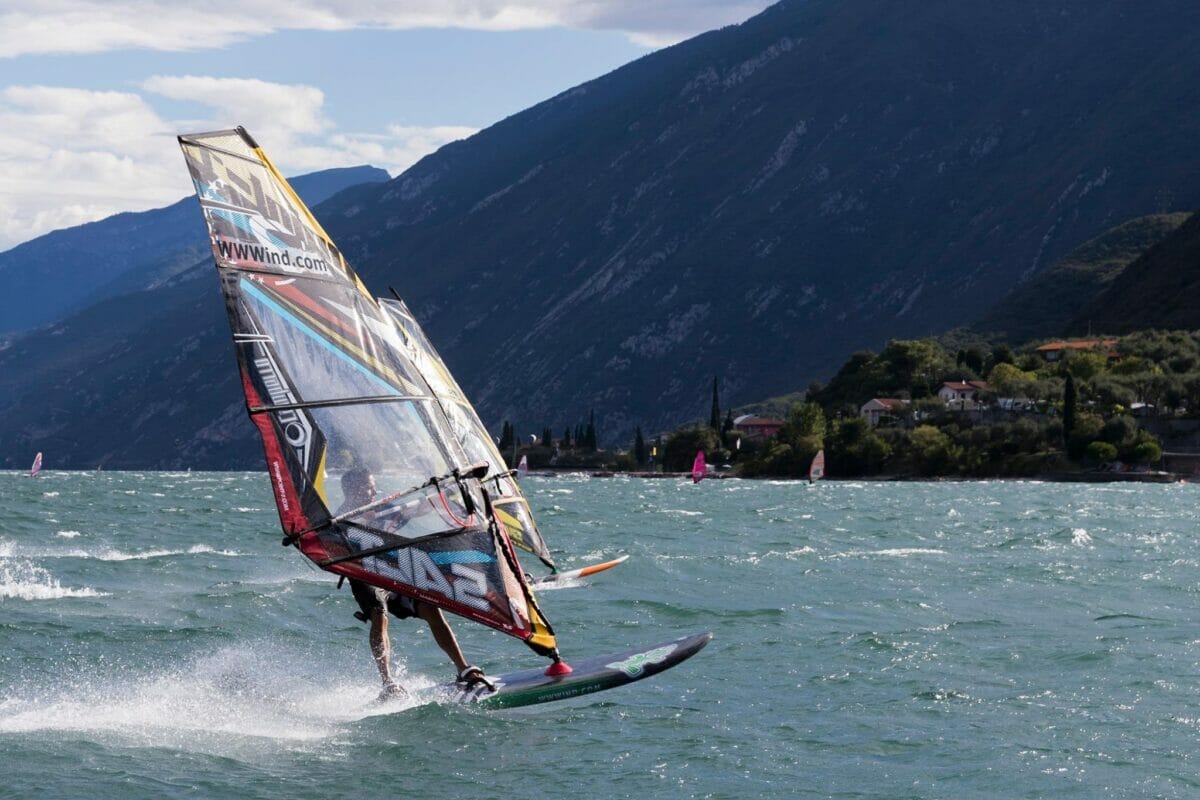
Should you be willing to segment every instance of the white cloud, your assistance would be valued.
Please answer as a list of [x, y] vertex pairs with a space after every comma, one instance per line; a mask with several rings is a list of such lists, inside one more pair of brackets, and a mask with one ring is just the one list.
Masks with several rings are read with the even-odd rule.
[[[0, 250], [58, 228], [77, 225], [122, 212], [159, 207], [178, 200], [193, 191], [174, 137], [175, 133], [245, 125], [287, 175], [366, 162], [397, 174], [445, 143], [471, 135], [476, 129], [456, 126], [418, 127], [392, 125], [383, 133], [338, 132], [323, 111], [324, 95], [315, 87], [202, 76], [155, 76], [142, 83], [146, 95], [130, 92], [108, 92], [46, 86], [11, 86], [0, 90]], [[166, 120], [153, 109], [153, 95], [201, 103], [213, 111], [210, 118], [198, 120]]]
[[142, 88], [149, 92], [177, 100], [194, 101], [213, 109], [217, 127], [230, 127], [233, 120], [262, 137], [278, 136], [282, 143], [291, 143], [293, 136], [322, 134], [332, 128], [334, 124], [323, 114], [324, 92], [312, 86], [283, 84], [253, 79], [219, 78], [200, 76], [154, 76], [142, 82]]
[[561, 26], [577, 28], [623, 31], [638, 43], [662, 46], [715, 27], [739, 22], [768, 6], [770, 0], [481, 0], [408, 0], [391, 3], [368, 0], [216, 0], [205, 3], [180, 3], [175, 0], [6, 0], [0, 13], [0, 58], [40, 53], [92, 53], [123, 49], [194, 50], [214, 48], [287, 29], [334, 30], [369, 28], [401, 29], [447, 27], [487, 30], [512, 30]]

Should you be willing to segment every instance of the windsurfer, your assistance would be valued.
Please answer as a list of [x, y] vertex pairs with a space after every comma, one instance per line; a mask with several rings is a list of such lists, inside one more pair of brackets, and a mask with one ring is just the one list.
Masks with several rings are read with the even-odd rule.
[[[488, 682], [481, 668], [469, 664], [465, 659], [453, 631], [438, 607], [349, 578], [351, 590], [360, 609], [354, 616], [370, 625], [369, 636], [370, 647], [383, 683], [383, 697], [402, 695], [404, 690], [392, 679], [390, 660], [390, 643], [388, 635], [388, 612], [400, 619], [417, 617], [425, 621], [438, 645], [454, 664], [458, 671], [458, 681], [468, 686]], [[374, 475], [367, 468], [357, 467], [344, 472], [341, 480], [344, 498], [339, 514], [367, 505], [375, 499], [377, 491]]]

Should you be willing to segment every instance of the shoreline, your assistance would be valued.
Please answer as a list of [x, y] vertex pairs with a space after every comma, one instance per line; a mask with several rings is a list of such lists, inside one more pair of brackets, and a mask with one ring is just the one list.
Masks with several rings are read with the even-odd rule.
[[[891, 482], [960, 482], [1023, 481], [1057, 483], [1149, 483], [1162, 484], [1187, 483], [1199, 477], [1191, 474], [1156, 471], [1152, 472], [1130, 472], [1126, 473], [1081, 471], [1045, 473], [1028, 476], [912, 476], [886, 475], [843, 477], [825, 477], [820, 480], [838, 482], [848, 481]], [[604, 470], [540, 470], [528, 472], [532, 477], [557, 477], [567, 475], [579, 475], [594, 478], [626, 477], [644, 479], [691, 479], [691, 472], [628, 472]], [[753, 481], [762, 480], [808, 482], [808, 478], [801, 476], [760, 476], [748, 477], [725, 473], [706, 475], [706, 479], [737, 479]]]

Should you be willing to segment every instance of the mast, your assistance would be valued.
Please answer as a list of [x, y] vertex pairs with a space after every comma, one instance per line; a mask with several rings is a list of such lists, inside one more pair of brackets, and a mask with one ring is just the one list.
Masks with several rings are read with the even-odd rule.
[[[391, 315], [367, 290], [323, 228], [247, 132], [238, 128], [179, 137], [207, 226], [229, 319], [248, 412], [260, 433], [286, 545], [292, 545], [321, 568], [427, 602], [516, 637], [559, 664], [556, 641], [519, 564], [500, 505], [504, 492], [489, 463], [478, 463], [414, 359], [420, 359]], [[366, 504], [353, 499], [343, 487], [347, 474], [369, 472], [379, 490]]]

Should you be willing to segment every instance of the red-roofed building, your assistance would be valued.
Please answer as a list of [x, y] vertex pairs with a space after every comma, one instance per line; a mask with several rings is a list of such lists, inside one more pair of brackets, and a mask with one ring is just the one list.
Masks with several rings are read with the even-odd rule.
[[901, 415], [909, 404], [910, 400], [895, 398], [872, 398], [860, 408], [860, 416], [866, 419], [872, 427], [878, 425], [881, 420], [894, 419]]
[[938, 395], [946, 404], [948, 408], [955, 410], [970, 410], [976, 406], [979, 393], [990, 389], [990, 385], [984, 381], [959, 381], [957, 382], [944, 382], [938, 391]]
[[1040, 354], [1046, 362], [1057, 362], [1073, 351], [1094, 351], [1103, 353], [1109, 361], [1118, 360], [1119, 355], [1114, 349], [1118, 339], [1092, 340], [1062, 341], [1050, 342], [1036, 348], [1036, 352]]
[[737, 417], [734, 421], [734, 428], [744, 435], [751, 437], [757, 437], [770, 438], [777, 434], [784, 424], [783, 420], [747, 414]]

